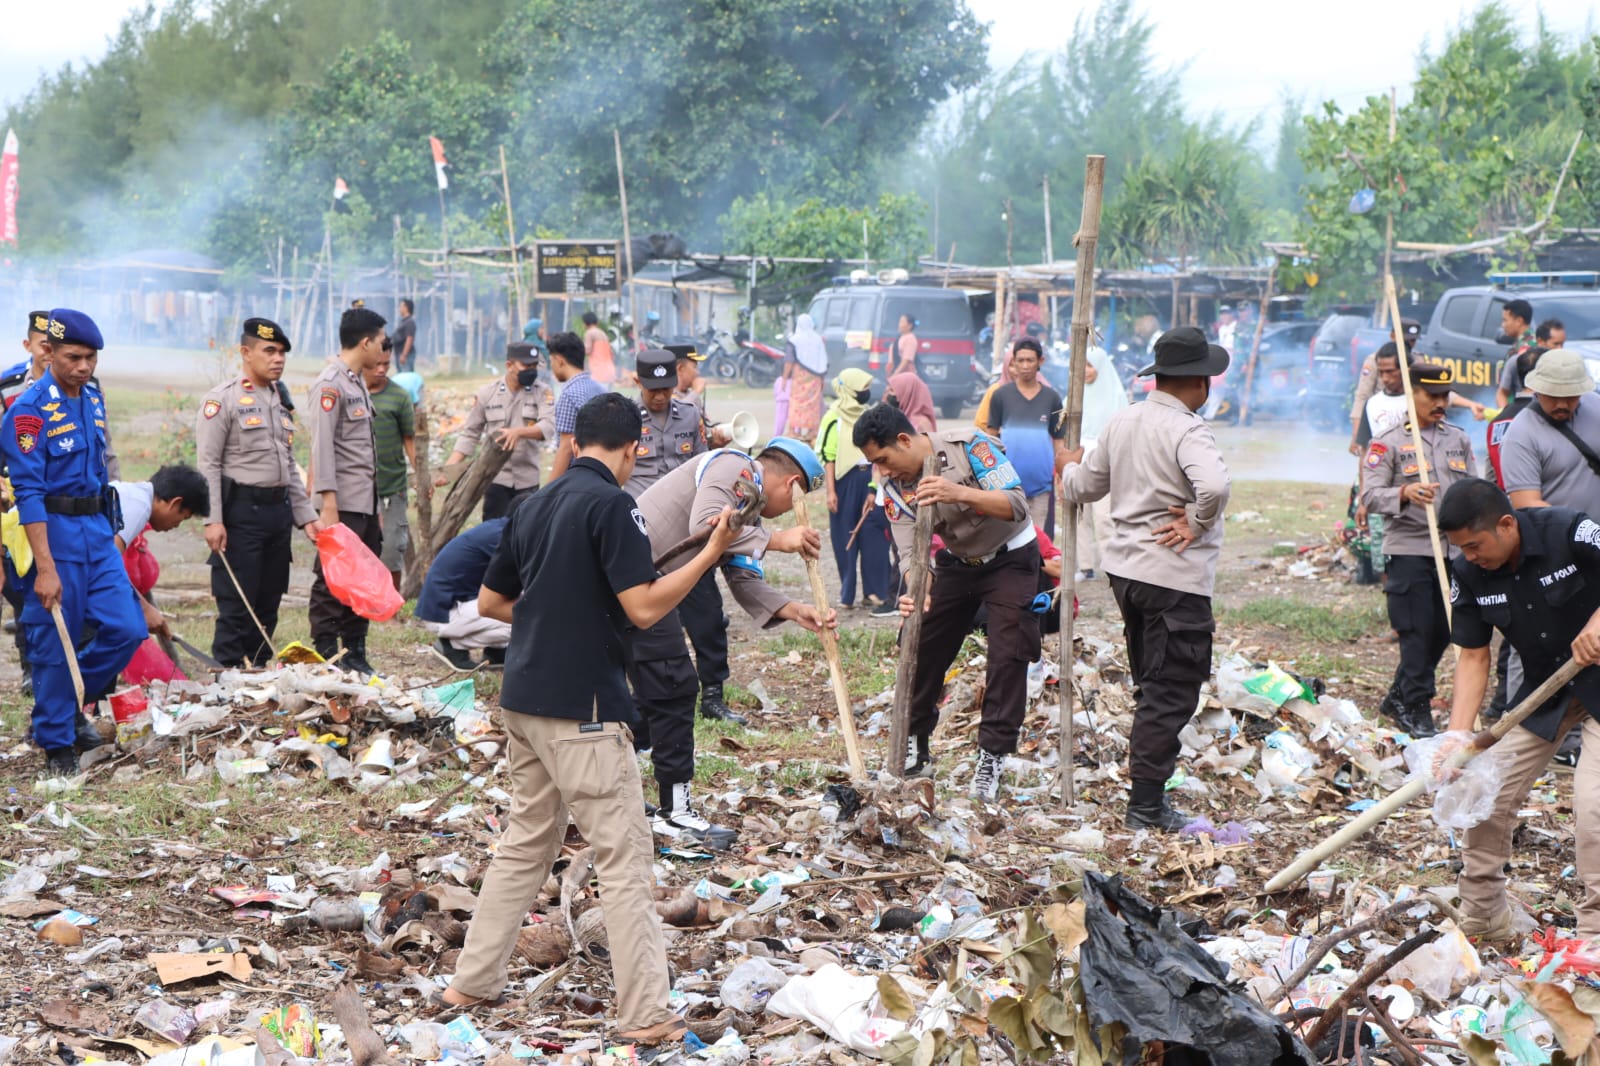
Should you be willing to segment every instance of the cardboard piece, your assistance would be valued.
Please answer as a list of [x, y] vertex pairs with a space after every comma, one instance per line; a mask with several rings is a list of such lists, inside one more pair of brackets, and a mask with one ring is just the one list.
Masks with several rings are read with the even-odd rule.
[[240, 981], [248, 981], [253, 972], [247, 955], [241, 952], [232, 954], [214, 953], [154, 953], [147, 956], [147, 962], [156, 969], [158, 978], [164, 987], [194, 980], [224, 974]]

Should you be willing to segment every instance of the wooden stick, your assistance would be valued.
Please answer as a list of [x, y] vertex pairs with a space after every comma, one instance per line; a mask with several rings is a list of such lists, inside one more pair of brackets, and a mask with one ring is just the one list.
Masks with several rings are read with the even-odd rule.
[[73, 639], [70, 633], [59, 603], [49, 609], [54, 621], [73, 683], [77, 701], [76, 714], [82, 714], [85, 701], [85, 691]]
[[870, 513], [873, 504], [869, 501], [868, 505], [863, 510], [862, 514], [853, 528], [846, 544], [846, 552], [853, 547], [857, 537], [867, 517]]
[[470, 513], [478, 504], [487, 487], [501, 471], [512, 453], [496, 444], [491, 432], [467, 469], [449, 489], [434, 524], [428, 550], [431, 557], [436, 557], [446, 544], [457, 535]]
[[[835, 631], [825, 626], [818, 631], [828, 664], [832, 686], [840, 720], [840, 730], [844, 740], [851, 773], [856, 780], [864, 779], [866, 774], [859, 748], [859, 740]], [[824, 585], [819, 559], [807, 557], [805, 563], [815, 605], [820, 616], [825, 618], [829, 609], [828, 596]], [[797, 491], [793, 497], [793, 507], [799, 527], [806, 530], [811, 528], [805, 495]]]
[[[1264, 891], [1270, 893], [1285, 889], [1314, 869], [1326, 858], [1340, 851], [1427, 789], [1427, 780], [1418, 776], [1362, 813], [1346, 826], [1305, 852], [1264, 886]], [[1562, 666], [1516, 707], [1487, 730], [1476, 734], [1471, 745], [1453, 753], [1446, 763], [1447, 768], [1459, 768], [1495, 743], [1531, 715], [1572, 680], [1584, 667], [1569, 658]]]
[[334, 1014], [342, 1029], [354, 1066], [393, 1066], [395, 1060], [390, 1057], [383, 1041], [371, 1026], [367, 1010], [353, 984], [348, 982], [341, 985], [332, 998], [331, 1004]]
[[[1074, 451], [1081, 442], [1087, 351], [1093, 324], [1095, 263], [1103, 195], [1105, 156], [1092, 154], [1086, 158], [1085, 192], [1079, 232], [1073, 240], [1078, 250], [1072, 285], [1073, 300], [1070, 342], [1070, 367], [1067, 402], [1064, 414], [1065, 447]], [[1073, 706], [1075, 689], [1072, 669], [1075, 621], [1073, 611], [1077, 565], [1077, 523], [1079, 503], [1067, 501], [1063, 490], [1058, 545], [1063, 553], [1059, 603], [1060, 725], [1058, 759], [1058, 786], [1062, 805], [1075, 803]]]
[[432, 545], [433, 513], [432, 508], [433, 478], [428, 452], [430, 444], [430, 429], [426, 402], [416, 404], [414, 417], [417, 496], [417, 535], [413, 548], [411, 564], [402, 582], [402, 594], [408, 599], [414, 599], [418, 594], [430, 568], [434, 553]]
[[[1409, 358], [1400, 319], [1396, 291], [1392, 275], [1386, 275], [1384, 281], [1386, 301], [1394, 326], [1393, 331], [1406, 396], [1410, 432], [1417, 456], [1419, 481], [1425, 484], [1429, 482], [1429, 468], [1422, 440], [1409, 366]], [[1449, 592], [1450, 582], [1434, 503], [1424, 506], [1439, 586], [1439, 592], [1443, 599], [1447, 623], [1452, 622], [1452, 611]]]
[[[911, 709], [910, 704], [919, 650], [924, 607], [927, 596], [934, 506], [917, 506], [912, 558], [910, 562], [908, 588], [913, 608], [902, 626], [895, 692], [892, 706], [888, 771], [896, 778], [903, 776], [908, 742]], [[922, 474], [923, 479], [938, 476], [937, 453], [934, 449], [924, 462]]]
[[1442, 931], [1431, 927], [1408, 939], [1384, 956], [1368, 964], [1357, 977], [1330, 1005], [1306, 1033], [1304, 1039], [1307, 1047], [1315, 1047], [1328, 1033], [1334, 1023], [1341, 1018], [1345, 1011], [1374, 981], [1416, 951], [1439, 937]]
[[278, 655], [278, 651], [243, 591], [240, 583], [227, 557], [225, 552], [217, 552], [235, 588], [263, 639], [274, 657]]

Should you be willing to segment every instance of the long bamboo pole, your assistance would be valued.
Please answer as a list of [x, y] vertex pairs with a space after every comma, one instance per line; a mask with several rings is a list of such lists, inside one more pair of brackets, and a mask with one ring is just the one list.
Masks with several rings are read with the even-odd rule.
[[[1407, 402], [1410, 433], [1417, 457], [1419, 482], [1429, 483], [1429, 468], [1424, 448], [1413, 391], [1404, 331], [1398, 327], [1400, 320], [1393, 276], [1386, 276], [1384, 284], [1387, 305], [1395, 326], [1393, 333], [1397, 348]], [[1447, 622], [1453, 621], [1449, 592], [1450, 582], [1434, 503], [1424, 506], [1440, 593], [1443, 598]]]
[[[1428, 781], [1419, 777], [1409, 782], [1362, 813], [1348, 825], [1301, 855], [1296, 860], [1266, 883], [1263, 890], [1270, 893], [1285, 889], [1313, 870], [1328, 857], [1338, 852], [1426, 790]], [[1472, 744], [1454, 753], [1446, 763], [1449, 768], [1458, 768], [1490, 747], [1541, 707], [1584, 668], [1570, 658], [1550, 677], [1516, 707], [1487, 730], [1476, 734]]]
[[[1093, 326], [1095, 264], [1104, 186], [1105, 156], [1092, 154], [1086, 158], [1085, 189], [1079, 232], [1073, 239], [1078, 252], [1073, 278], [1068, 392], [1064, 420], [1065, 446], [1070, 450], [1078, 448], [1081, 438], [1087, 351]], [[1077, 533], [1078, 503], [1067, 501], [1063, 492], [1062, 521], [1057, 532], [1062, 555], [1061, 593], [1057, 604], [1059, 612], [1060, 720], [1058, 763], [1058, 787], [1063, 805], [1075, 803], [1073, 713], [1075, 690], [1073, 668], [1075, 582], [1077, 566]]]
[[626, 193], [621, 142], [619, 129], [614, 128], [614, 143], [619, 189], [619, 196], [623, 227], [624, 259], [628, 281], [629, 317], [637, 325], [636, 287], [632, 283], [634, 271], [631, 243], [631, 228]]
[[520, 271], [517, 240], [515, 234], [514, 219], [505, 150], [503, 144], [499, 148], [500, 163], [502, 175], [512, 273], [517, 307], [516, 317], [510, 334], [515, 337], [528, 316]]
[[[850, 769], [854, 779], [861, 780], [866, 777], [853, 710], [843, 668], [836, 631], [825, 626], [818, 632], [828, 666]], [[820, 560], [807, 557], [805, 563], [815, 605], [820, 615], [825, 617], [829, 609], [828, 598], [821, 571]], [[804, 494], [796, 492], [793, 499], [793, 507], [799, 526], [803, 529], [811, 529], [808, 508]]]

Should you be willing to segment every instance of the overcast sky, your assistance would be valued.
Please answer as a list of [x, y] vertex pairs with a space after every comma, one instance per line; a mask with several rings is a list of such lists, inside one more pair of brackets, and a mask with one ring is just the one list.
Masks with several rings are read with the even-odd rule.
[[[1154, 47], [1162, 63], [1184, 69], [1185, 100], [1193, 114], [1217, 113], [1233, 124], [1273, 112], [1286, 90], [1312, 103], [1331, 98], [1347, 109], [1410, 79], [1419, 48], [1435, 48], [1447, 31], [1478, 4], [1447, 0], [1408, 3], [1391, 0], [1349, 0], [1319, 7], [1314, 26], [1297, 17], [1295, 8], [1278, 0], [1229, 0], [1208, 4], [1181, 4], [1171, 0], [1141, 0], [1155, 26]], [[23, 96], [47, 70], [101, 56], [125, 13], [141, 5], [128, 0], [52, 0], [48, 4], [6, 0], [6, 31], [0, 38], [0, 102], [9, 103]], [[1095, 8], [1094, 0], [968, 0], [976, 15], [992, 24], [992, 61], [1007, 66], [1031, 49], [1055, 50], [1066, 44], [1077, 13]], [[1593, 30], [1595, 20], [1589, 0], [1543, 0], [1539, 7], [1554, 30], [1577, 37]]]

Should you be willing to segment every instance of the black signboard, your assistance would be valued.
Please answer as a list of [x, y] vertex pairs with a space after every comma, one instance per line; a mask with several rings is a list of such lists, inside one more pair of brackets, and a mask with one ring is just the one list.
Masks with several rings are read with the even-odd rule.
[[619, 242], [614, 240], [594, 241], [540, 241], [536, 247], [536, 294], [540, 296], [578, 296], [616, 293], [619, 289], [620, 274]]

